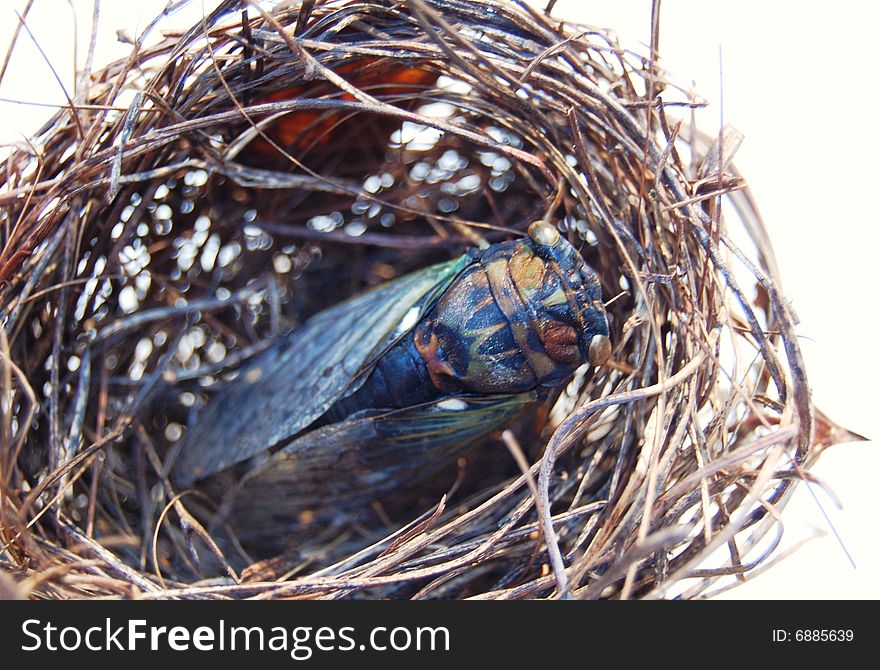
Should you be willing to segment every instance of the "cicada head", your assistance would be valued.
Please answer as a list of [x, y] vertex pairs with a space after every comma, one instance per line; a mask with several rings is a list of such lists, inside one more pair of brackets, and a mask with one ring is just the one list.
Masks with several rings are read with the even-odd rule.
[[499, 245], [494, 253], [482, 259], [497, 303], [511, 324], [524, 357], [540, 384], [549, 386], [557, 384], [581, 364], [604, 365], [611, 353], [608, 324], [598, 276], [553, 225], [543, 222], [534, 222], [529, 228], [529, 238], [507, 245]]
[[551, 224], [539, 220], [529, 227], [529, 238], [532, 254], [522, 254], [511, 258], [509, 266], [512, 279], [524, 301], [534, 311], [535, 324], [548, 355], [556, 361], [567, 364], [588, 363], [596, 367], [606, 363], [612, 352], [606, 312], [602, 298], [601, 286], [596, 272], [586, 264], [578, 252]]

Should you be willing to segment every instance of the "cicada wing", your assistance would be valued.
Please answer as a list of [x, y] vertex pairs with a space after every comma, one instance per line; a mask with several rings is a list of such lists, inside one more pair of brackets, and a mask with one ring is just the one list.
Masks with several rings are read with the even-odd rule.
[[323, 414], [339, 397], [363, 383], [367, 372], [382, 352], [411, 329], [467, 264], [471, 257], [465, 255], [457, 259], [429, 267], [402, 277], [316, 314], [298, 330], [279, 340], [215, 395], [191, 427], [173, 471], [176, 480], [185, 485], [290, 440]]
[[349, 420], [319, 428], [296, 439], [245, 476], [224, 506], [229, 522], [244, 536], [261, 532], [257, 527], [280, 529], [286, 527], [304, 511], [319, 513], [324, 517], [360, 508], [392, 490], [423, 481], [459, 456], [464, 448], [511, 422], [517, 414], [537, 400], [534, 392], [514, 395], [451, 398], [422, 405]]

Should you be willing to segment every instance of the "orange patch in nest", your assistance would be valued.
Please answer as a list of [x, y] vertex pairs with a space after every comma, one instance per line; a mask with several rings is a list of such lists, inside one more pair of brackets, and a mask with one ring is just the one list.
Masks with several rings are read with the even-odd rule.
[[[359, 114], [348, 111], [318, 111], [307, 110], [288, 113], [263, 130], [271, 141], [297, 156], [314, 149], [332, 145], [337, 138], [345, 138], [356, 132], [361, 137], [361, 131], [352, 121], [364, 122]], [[348, 80], [352, 85], [377, 98], [414, 93], [433, 86], [439, 75], [423, 66], [405, 66], [397, 61], [375, 57], [367, 57], [354, 60], [334, 68], [334, 72]], [[288, 101], [303, 98], [313, 99], [332, 96], [339, 100], [354, 101], [356, 97], [346, 92], [340, 92], [332, 83], [322, 81], [284, 89], [256, 98], [255, 102], [259, 104]], [[375, 116], [370, 122], [387, 137], [401, 121], [389, 116]], [[263, 154], [277, 155], [277, 150], [262, 136], [251, 142], [249, 149]], [[258, 121], [267, 117], [259, 116]]]

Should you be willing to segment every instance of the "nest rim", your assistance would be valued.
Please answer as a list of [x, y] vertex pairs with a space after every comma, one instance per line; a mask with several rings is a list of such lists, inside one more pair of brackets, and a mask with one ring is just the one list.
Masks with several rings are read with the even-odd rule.
[[[684, 128], [670, 125], [663, 105], [644, 104], [673, 86], [652, 60], [631, 62], [608, 35], [556, 22], [519, 3], [492, 3], [493, 17], [480, 16], [474, 2], [414, 1], [398, 7], [377, 3], [372, 48], [334, 28], [354, 16], [371, 18], [360, 2], [317, 3], [309, 16], [285, 9], [250, 16], [244, 28], [228, 21], [236, 2], [223, 2], [205, 21], [212, 28], [206, 40], [201, 24], [147, 52], [160, 64], [138, 85], [132, 62], [110, 64], [96, 80], [127, 82], [132, 100], [125, 113], [86, 128], [65, 109], [44, 127], [40, 141], [52, 178], [33, 171], [33, 157], [15, 152], [5, 160], [19, 184], [6, 183], [0, 203], [15, 226], [4, 237], [0, 273], [5, 281], [3, 363], [6, 390], [16, 397], [17, 418], [8, 422], [1, 452], [3, 569], [23, 577], [25, 595], [44, 597], [105, 597], [139, 591], [142, 597], [334, 597], [379, 593], [386, 584], [418, 584], [409, 597], [537, 598], [657, 595], [679, 588], [696, 598], [725, 576], [756, 568], [775, 546], [778, 538], [750, 564], [732, 556], [730, 566], [697, 571], [698, 560], [750, 528], [760, 537], [775, 528], [766, 510], [784, 505], [801, 470], [814, 461], [813, 410], [790, 307], [781, 292], [767, 232], [724, 147], [691, 133], [690, 148], [704, 145], [703, 175], [688, 175], [682, 159]], [[147, 203], [169, 178], [204, 169], [238, 188], [303, 188], [362, 196], [364, 188], [306, 169], [294, 174], [249, 170], [233, 160], [213, 163], [211, 130], [234, 121], [258, 138], [260, 118], [318, 111], [385, 115], [396, 121], [418, 123], [509, 160], [526, 186], [543, 177], [541, 207], [550, 208], [561, 192], [564, 212], [579, 205], [598, 243], [584, 249], [631, 282], [630, 295], [615, 306], [616, 357], [632, 362], [629, 375], [603, 376], [552, 430], [540, 457], [529, 470], [460, 514], [437, 507], [311, 576], [281, 579], [266, 561], [234, 576], [233, 583], [163, 576], [158, 559], [139, 568], [113, 551], [63, 510], [75, 481], [85, 480], [95, 460], [136, 427], [133, 415], [67, 453], [58, 428], [75, 421], [95, 392], [89, 379], [81, 403], [59, 401], [64, 379], [76, 398], [76, 370], [64, 371], [53, 352], [74, 350], [84, 367], [92, 341], [120, 336], [112, 318], [88, 338], [84, 326], [60, 327], [74, 310], [87, 227], [98, 218], [120, 222], [135, 193]], [[335, 72], [352, 57], [423, 63], [470, 86], [469, 94], [449, 94], [443, 102], [470, 105], [476, 119], [493, 121], [521, 139], [522, 147], [502, 144], [486, 127], [432, 118], [405, 108], [406, 93], [379, 100]], [[338, 97], [261, 102], [239, 100], [248, 82], [224, 67], [237, 55], [250, 68], [256, 56], [239, 54], [245, 33], [265, 36], [274, 56], [284, 53], [303, 85], [316, 78], [338, 87]], [[613, 456], [611, 437], [578, 465], [583, 471], [608, 458], [612, 495], [551, 515], [561, 465], [613, 407], [634, 438], [618, 434], [627, 457]], [[730, 372], [719, 353], [722, 337], [740, 337], [756, 355], [750, 373], [716, 399], [705, 382]], [[758, 260], [752, 261], [732, 239], [713, 205], [721, 197], [738, 200]], [[442, 553], [429, 552], [501, 501], [511, 508], [482, 530], [483, 543], [472, 549], [464, 532]], [[495, 588], [472, 586], [463, 566], [505, 561], [503, 546], [513, 546], [510, 573], [494, 577]], [[165, 506], [154, 533], [174, 507], [180, 525], [199, 522], [172, 504], [181, 494], [167, 488], [162, 467], [151, 461]], [[652, 521], [652, 512], [675, 520], [725, 494], [733, 506], [685, 524]], [[29, 427], [38, 419], [46, 464], [40, 476], [20, 466], [21, 452], [41, 445]], [[489, 224], [434, 211], [433, 225], [478, 223], [489, 235], [503, 235], [515, 226]], [[92, 151], [71, 165], [65, 151], [94, 128]], [[50, 346], [32, 332], [37, 303], [50, 313], [43, 326], [59, 342]], [[520, 578], [525, 548], [546, 553], [545, 567]], [[109, 578], [109, 586], [70, 587], [64, 571]], [[387, 26], [411, 30], [403, 50], [390, 52]], [[743, 272], [758, 285], [763, 303], [747, 298], [739, 280]], [[128, 231], [107, 245], [107, 262], [116, 262]], [[697, 414], [716, 401], [728, 410], [701, 421]], [[572, 153], [565, 155], [540, 135], [568, 140]], [[697, 462], [685, 465], [675, 457], [689, 442]], [[37, 380], [45, 380], [48, 360], [50, 391], [40, 403]], [[162, 104], [185, 113], [162, 124]], [[557, 516], [584, 522], [560, 531]], [[787, 453], [791, 463], [782, 476], [774, 468]], [[599, 85], [615, 65], [621, 69], [615, 80]], [[755, 439], [739, 444], [751, 420]], [[36, 512], [37, 532], [21, 529]], [[699, 539], [707, 524], [714, 534], [708, 544]], [[609, 192], [611, 182], [625, 185], [623, 195]], [[745, 502], [752, 493], [764, 502], [756, 508]], [[736, 426], [729, 436], [718, 430], [730, 420]], [[163, 80], [179, 86], [156, 95]], [[506, 543], [533, 532], [539, 540]], [[43, 358], [28, 357], [40, 340]], [[721, 447], [699, 434], [704, 425]], [[561, 232], [582, 237], [575, 223]], [[40, 577], [60, 565], [58, 579]], [[537, 100], [553, 102], [536, 112]], [[518, 47], [530, 57], [512, 58]], [[435, 87], [425, 100], [441, 97]]]

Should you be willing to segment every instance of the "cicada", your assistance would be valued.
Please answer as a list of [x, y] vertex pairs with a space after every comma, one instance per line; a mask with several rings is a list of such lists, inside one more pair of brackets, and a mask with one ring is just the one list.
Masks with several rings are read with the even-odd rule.
[[274, 502], [296, 500], [300, 508], [330, 503], [366, 491], [378, 496], [403, 481], [425, 476], [465, 448], [508, 424], [520, 412], [566, 382], [580, 365], [602, 366], [611, 354], [608, 324], [598, 276], [551, 223], [539, 222], [530, 225], [528, 236], [471, 250], [458, 258], [408, 274], [316, 314], [300, 328], [276, 342], [214, 396], [191, 426], [173, 471], [184, 486], [252, 458], [252, 466], [239, 485], [251, 502], [263, 496], [268, 509]]

